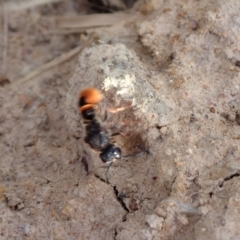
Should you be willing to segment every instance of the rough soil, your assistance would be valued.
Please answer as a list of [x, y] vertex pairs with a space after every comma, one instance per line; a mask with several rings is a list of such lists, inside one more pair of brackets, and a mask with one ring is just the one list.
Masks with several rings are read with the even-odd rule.
[[[131, 18], [111, 27], [89, 29], [84, 39], [77, 34], [48, 34], [55, 29], [48, 16], [86, 14], [91, 11], [75, 1], [70, 1], [9, 13], [8, 59], [6, 76], [10, 84], [1, 77], [0, 96], [0, 239], [90, 239], [143, 240], [147, 239], [198, 240], [210, 239], [215, 240], [240, 239], [240, 149], [239, 145], [240, 137], [240, 20], [239, 15], [240, 3], [236, 1], [169, 1], [154, 0], [137, 2], [129, 12]], [[106, 182], [106, 167], [97, 154], [84, 143], [84, 125], [78, 113], [77, 98], [79, 91], [86, 87], [96, 87], [102, 91], [105, 97], [99, 107], [99, 118], [103, 120], [107, 108], [126, 107], [122, 112], [108, 113], [108, 119], [102, 123], [111, 133], [119, 132], [124, 136], [117, 136], [115, 140], [125, 155], [146, 150], [144, 154], [115, 162], [110, 170], [109, 178], [110, 184]], [[79, 45], [85, 46], [79, 55], [24, 83], [19, 84], [18, 79], [41, 65]]]

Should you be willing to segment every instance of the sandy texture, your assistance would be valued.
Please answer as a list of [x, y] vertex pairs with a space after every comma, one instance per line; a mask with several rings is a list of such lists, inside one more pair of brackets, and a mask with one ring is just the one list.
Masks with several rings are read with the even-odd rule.
[[[130, 10], [133, 17], [113, 27], [89, 30], [89, 36], [94, 32], [99, 40], [92, 42], [76, 57], [28, 83], [20, 86], [13, 83], [15, 79], [29, 70], [53, 58], [57, 53], [67, 51], [79, 44], [79, 40], [74, 34], [67, 37], [42, 35], [35, 31], [31, 38], [29, 33], [37, 26], [46, 27], [41, 16], [43, 9], [39, 8], [29, 12], [13, 13], [10, 24], [13, 29], [9, 36], [10, 46], [16, 44], [17, 37], [23, 36], [29, 44], [27, 49], [19, 44], [9, 58], [10, 84], [2, 84], [0, 91], [0, 216], [0, 239], [89, 239], [144, 240], [156, 239], [191, 240], [215, 239], [220, 240], [240, 238], [240, 182], [239, 146], [240, 132], [240, 61], [240, 27], [239, 12], [240, 4], [236, 1], [169, 1], [153, 0], [144, 3], [140, 1]], [[98, 154], [82, 141], [85, 135], [84, 125], [77, 109], [77, 97], [80, 90], [87, 87], [96, 87], [103, 92], [104, 98], [99, 107], [99, 119], [104, 120], [107, 108], [126, 107], [122, 112], [108, 113], [107, 120], [102, 122], [109, 134], [119, 132], [123, 135], [114, 139], [125, 155], [146, 150], [144, 154], [115, 162], [109, 173], [109, 185], [106, 181], [106, 166], [99, 158]], [[31, 17], [34, 21], [27, 25], [23, 16]], [[21, 53], [22, 59], [17, 57], [16, 51]]]

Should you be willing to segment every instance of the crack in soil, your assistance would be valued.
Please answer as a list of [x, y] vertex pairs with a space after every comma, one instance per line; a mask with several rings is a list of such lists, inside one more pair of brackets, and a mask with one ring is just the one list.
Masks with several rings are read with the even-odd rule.
[[[223, 182], [218, 185], [221, 189], [222, 188], [225, 182], [229, 181], [236, 177], [239, 177], [240, 175], [240, 173], [237, 172], [233, 174], [228, 176], [223, 179]], [[214, 194], [214, 192], [212, 191], [208, 193], [210, 198], [212, 198]]]
[[236, 177], [239, 177], [240, 175], [240, 173], [237, 172], [233, 174], [224, 178], [223, 182], [220, 184], [219, 183], [219, 187], [221, 187], [222, 188], [225, 182], [230, 180]]
[[[129, 211], [121, 196], [120, 197], [121, 193], [120, 195], [119, 192], [116, 187], [117, 186], [114, 186], [109, 183], [107, 183], [107, 181], [98, 175], [96, 174], [93, 175], [102, 182], [106, 183], [106, 184], [111, 186], [113, 188], [114, 192], [114, 194], [117, 200], [125, 211], [126, 211], [128, 215]], [[124, 214], [123, 220], [124, 222], [125, 216]]]
[[[123, 216], [122, 218], [122, 222], [125, 222], [127, 220], [127, 216], [129, 212], [129, 211], [121, 196], [121, 195], [117, 189], [117, 187], [110, 184], [112, 183], [107, 183], [107, 181], [98, 175], [96, 174], [93, 175], [102, 182], [104, 182], [106, 184], [111, 186], [114, 192], [114, 194], [116, 198], [116, 199], [120, 204], [125, 211], [126, 212]], [[117, 232], [117, 228], [115, 228], [114, 231], [114, 235], [113, 239], [115, 240], [118, 233]]]
[[177, 175], [176, 175], [171, 183], [170, 191], [169, 192], [168, 197], [171, 196], [173, 189], [172, 188], [177, 178]]
[[113, 239], [116, 240], [116, 237], [118, 233], [117, 234], [117, 229], [115, 227], [114, 235]]
[[122, 207], [127, 213], [124, 215], [123, 220], [124, 222], [124, 220], [126, 217], [126, 216], [129, 212], [129, 211], [126, 205], [123, 200], [119, 195], [119, 191], [117, 190], [116, 186], [113, 186], [114, 193], [118, 202], [120, 203]]
[[108, 185], [109, 185], [106, 180], [101, 177], [97, 174], [95, 172], [94, 176], [102, 182], [103, 182]]

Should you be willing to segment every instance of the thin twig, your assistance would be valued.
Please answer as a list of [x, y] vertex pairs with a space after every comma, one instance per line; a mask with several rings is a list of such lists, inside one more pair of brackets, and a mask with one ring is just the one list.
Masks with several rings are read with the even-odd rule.
[[77, 47], [66, 53], [65, 53], [51, 61], [34, 70], [22, 78], [21, 78], [14, 82], [14, 84], [24, 83], [28, 81], [42, 73], [66, 61], [74, 56], [80, 52], [82, 48], [82, 46], [79, 46]]
[[67, 29], [80, 28], [100, 27], [102, 26], [111, 26], [127, 19], [131, 17], [131, 15], [124, 12], [117, 12], [119, 13], [107, 14], [96, 14], [84, 15], [80, 16], [56, 17], [56, 26], [60, 29], [64, 29], [69, 28]]
[[75, 29], [62, 29], [52, 30], [45, 32], [44, 31], [44, 35], [65, 35], [78, 33], [81, 34], [86, 34], [88, 29], [86, 28], [78, 28], [80, 29], [76, 28], [77, 29], [73, 28]]
[[8, 49], [8, 17], [7, 8], [4, 4], [3, 9], [3, 47], [2, 60], [3, 58], [2, 63], [2, 74], [6, 74], [7, 69], [7, 65]]
[[82, 44], [66, 53], [65, 53], [51, 61], [43, 65], [29, 73], [25, 76], [13, 82], [14, 86], [16, 84], [25, 83], [32, 79], [33, 78], [54, 67], [68, 60], [74, 56], [80, 53], [84, 48], [89, 46], [98, 40], [98, 36], [96, 34], [92, 33], [87, 38], [82, 40]]
[[25, 9], [34, 7], [40, 5], [64, 1], [62, 0], [30, 0], [17, 0], [13, 1], [13, 0], [11, 1], [5, 1], [4, 6], [8, 8], [6, 9], [9, 11], [17, 11]]

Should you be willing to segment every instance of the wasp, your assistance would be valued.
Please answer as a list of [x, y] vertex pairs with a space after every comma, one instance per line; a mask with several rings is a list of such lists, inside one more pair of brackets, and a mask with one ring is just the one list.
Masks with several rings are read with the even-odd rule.
[[78, 105], [79, 109], [79, 113], [81, 114], [85, 124], [86, 135], [84, 141], [93, 149], [100, 152], [99, 156], [103, 163], [109, 163], [108, 169], [106, 173], [106, 179], [108, 184], [109, 182], [108, 173], [110, 168], [115, 160], [127, 158], [131, 156], [137, 156], [142, 154], [143, 152], [122, 156], [121, 149], [114, 144], [113, 143], [112, 139], [107, 132], [102, 126], [96, 115], [97, 106], [103, 98], [102, 93], [98, 90], [94, 88], [87, 88], [80, 92]]

